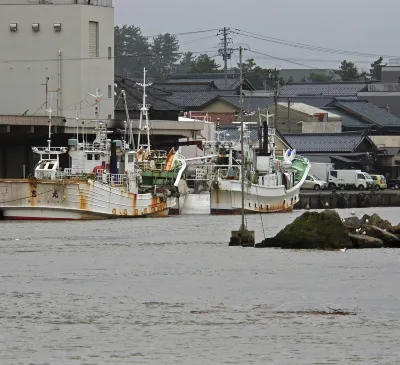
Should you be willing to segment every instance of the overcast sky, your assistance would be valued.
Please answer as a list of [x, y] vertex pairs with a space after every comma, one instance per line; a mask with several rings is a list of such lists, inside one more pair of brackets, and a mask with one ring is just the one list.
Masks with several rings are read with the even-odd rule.
[[[189, 0], [115, 0], [115, 24], [131, 24], [141, 27], [145, 35], [152, 35], [162, 33], [179, 33], [226, 27], [236, 28], [249, 32], [293, 42], [349, 51], [387, 56], [400, 57], [399, 38], [400, 0], [283, 0], [279, 1], [261, 0], [203, 0], [199, 1]], [[370, 62], [379, 57], [359, 57], [348, 55], [311, 51], [299, 48], [284, 46], [231, 33], [235, 46], [242, 45], [255, 51], [318, 68], [337, 68], [343, 59], [355, 61], [359, 67], [368, 70]], [[217, 31], [179, 37], [182, 51], [206, 51], [211, 57], [217, 54], [219, 39], [216, 35]], [[301, 66], [245, 51], [244, 58], [254, 57], [259, 65], [272, 67], [279, 65], [285, 68], [302, 68]], [[222, 64], [222, 57], [216, 57], [217, 63]], [[236, 54], [231, 60], [234, 65], [237, 61]]]

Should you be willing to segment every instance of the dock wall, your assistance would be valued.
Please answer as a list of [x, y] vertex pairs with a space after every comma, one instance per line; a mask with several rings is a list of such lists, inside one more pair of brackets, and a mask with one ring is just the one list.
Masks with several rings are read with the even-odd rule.
[[341, 192], [319, 193], [300, 193], [300, 201], [295, 205], [294, 209], [324, 209], [328, 208], [335, 209], [373, 207], [400, 207], [400, 191], [396, 190], [392, 190], [388, 191], [378, 192], [373, 191], [369, 192]]

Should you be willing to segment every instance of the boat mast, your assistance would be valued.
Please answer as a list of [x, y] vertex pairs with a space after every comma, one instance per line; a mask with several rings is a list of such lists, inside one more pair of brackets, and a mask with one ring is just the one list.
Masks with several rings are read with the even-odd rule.
[[[137, 146], [139, 150], [142, 147], [147, 149], [150, 150], [150, 136], [149, 119], [148, 115], [149, 107], [146, 103], [146, 87], [152, 85], [152, 83], [146, 84], [146, 73], [147, 71], [145, 67], [144, 70], [143, 83], [135, 83], [138, 85], [142, 87], [143, 87], [143, 104], [139, 105], [140, 109], [140, 115], [139, 126], [138, 139]], [[145, 130], [146, 131], [147, 139], [147, 144], [140, 144], [141, 136], [141, 132]], [[145, 126], [141, 125], [143, 124], [143, 117], [145, 117], [146, 121]]]
[[243, 103], [243, 78], [242, 57], [243, 49], [240, 45], [239, 51], [240, 59], [240, 112], [241, 134], [241, 160], [242, 158], [241, 165], [241, 193], [242, 215], [242, 220], [241, 227], [242, 233], [245, 229], [244, 210], [244, 200], [245, 202], [244, 193], [245, 174], [244, 167], [245, 162], [244, 149], [244, 126]]
[[[50, 106], [49, 109], [44, 109], [48, 114], [49, 119], [48, 120], [48, 127], [49, 125], [48, 132], [48, 158], [50, 161], [51, 157], [51, 134], [52, 136], [51, 130], [52, 114], [52, 110], [51, 106], [52, 102], [50, 102]], [[46, 104], [47, 106], [47, 101]], [[52, 97], [51, 98], [52, 100]]]

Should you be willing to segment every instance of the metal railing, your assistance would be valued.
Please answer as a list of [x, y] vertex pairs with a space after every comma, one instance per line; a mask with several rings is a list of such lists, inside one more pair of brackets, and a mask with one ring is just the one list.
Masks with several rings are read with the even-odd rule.
[[371, 92], [400, 92], [400, 83], [377, 83], [375, 84], [369, 84], [368, 87], [368, 91]]

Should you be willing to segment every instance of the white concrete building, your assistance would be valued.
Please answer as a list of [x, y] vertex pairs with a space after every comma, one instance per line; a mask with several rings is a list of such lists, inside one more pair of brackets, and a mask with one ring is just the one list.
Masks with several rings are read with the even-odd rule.
[[[76, 117], [89, 120], [94, 118], [95, 113], [94, 100], [88, 93], [95, 94], [98, 87], [103, 96], [100, 102], [99, 118], [106, 119], [114, 113], [114, 9], [112, 0], [0, 0], [0, 115], [46, 115], [45, 110], [47, 94], [47, 105], [52, 107], [54, 115], [66, 118], [68, 126], [74, 126]], [[49, 90], [46, 95], [46, 82]]]

